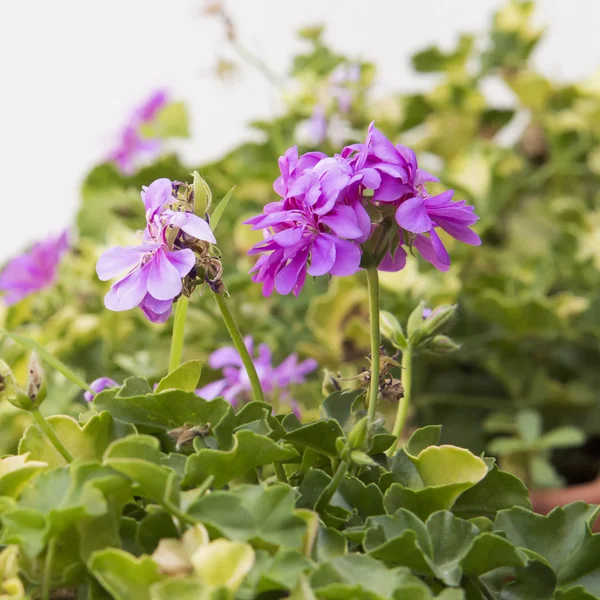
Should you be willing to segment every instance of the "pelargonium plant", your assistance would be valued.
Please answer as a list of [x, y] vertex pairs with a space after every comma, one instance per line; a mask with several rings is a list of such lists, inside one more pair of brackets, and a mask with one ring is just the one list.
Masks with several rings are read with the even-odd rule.
[[0, 291], [3, 292], [3, 302], [8, 305], [14, 304], [34, 293], [50, 287], [56, 282], [58, 269], [63, 258], [69, 247], [68, 233], [63, 231], [60, 235], [38, 242], [27, 252], [9, 261], [0, 274]]
[[[334, 157], [287, 151], [274, 189], [282, 197], [249, 223], [267, 234], [251, 253], [261, 255], [253, 271], [265, 293], [300, 294], [306, 276], [347, 276], [363, 268], [368, 280], [371, 323], [371, 366], [355, 376], [353, 389], [343, 389], [341, 378], [330, 378], [334, 389], [321, 403], [322, 418], [305, 424], [294, 410], [273, 415], [273, 396], [308, 375], [317, 365], [310, 360], [299, 363], [295, 353], [274, 368], [268, 347], [260, 345], [255, 366], [252, 337], [243, 338], [225, 299], [228, 294], [214, 234], [228, 197], [211, 213], [206, 185], [196, 173], [193, 185], [160, 178], [141, 192], [147, 220], [138, 247], [108, 249], [97, 262], [100, 279], [118, 278], [105, 298], [106, 307], [117, 312], [139, 307], [151, 322], [165, 322], [176, 303], [168, 373], [153, 387], [142, 377], [129, 377], [121, 385], [105, 376], [89, 385], [32, 339], [11, 335], [26, 348], [35, 348], [25, 384], [0, 360], [0, 396], [34, 419], [19, 442], [18, 454], [0, 459], [0, 596], [14, 600], [64, 598], [244, 600], [272, 598], [396, 600], [413, 598], [447, 600], [590, 600], [600, 595], [600, 535], [591, 533], [600, 509], [578, 501], [544, 516], [533, 514], [525, 485], [514, 476], [498, 469], [494, 460], [439, 441], [441, 427], [428, 426], [406, 435], [403, 426], [408, 408], [413, 352], [452, 349], [454, 343], [443, 332], [455, 314], [455, 306], [417, 307], [403, 328], [393, 315], [379, 311], [378, 268], [402, 269], [412, 248], [440, 269], [451, 263], [437, 230], [474, 245], [480, 240], [469, 228], [477, 218], [464, 202], [452, 202], [449, 191], [430, 197], [425, 186], [433, 177], [419, 170], [414, 153], [403, 146], [394, 146], [371, 126], [366, 143], [347, 148]], [[235, 346], [217, 349], [209, 361], [213, 368], [223, 368], [224, 379], [197, 389], [203, 364], [197, 359], [180, 364], [188, 298], [204, 287], [214, 298]], [[66, 415], [45, 416], [46, 380], [41, 358], [87, 392], [88, 410], [77, 419]], [[377, 409], [386, 401], [398, 402], [398, 413], [391, 432]], [[380, 345], [380, 329], [402, 356], [402, 365]]]

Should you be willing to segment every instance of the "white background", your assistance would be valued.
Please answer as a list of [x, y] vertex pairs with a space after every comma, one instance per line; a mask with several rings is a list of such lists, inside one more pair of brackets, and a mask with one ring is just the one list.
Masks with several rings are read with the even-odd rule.
[[[220, 23], [203, 15], [200, 0], [0, 0], [0, 262], [30, 242], [71, 224], [78, 200], [78, 188], [84, 173], [110, 149], [115, 134], [132, 107], [158, 87], [166, 87], [173, 97], [188, 101], [192, 113], [193, 141], [185, 143], [182, 150], [191, 163], [215, 157], [248, 135], [245, 125], [253, 117], [268, 116], [277, 106], [276, 94], [260, 76], [247, 68], [233, 83], [223, 84], [209, 74], [218, 57], [231, 55]], [[284, 74], [294, 51], [300, 47], [293, 32], [301, 25], [323, 23], [327, 26], [327, 39], [342, 52], [372, 60], [379, 65], [379, 90], [412, 90], [420, 83], [408, 67], [411, 52], [435, 42], [449, 48], [461, 31], [484, 32], [492, 13], [503, 3], [493, 0], [254, 0], [230, 0], [227, 4], [244, 44], [261, 56], [277, 73]], [[588, 0], [538, 0], [537, 22], [548, 26], [548, 33], [536, 56], [536, 65], [549, 76], [572, 80], [592, 73], [600, 64], [600, 1]]]

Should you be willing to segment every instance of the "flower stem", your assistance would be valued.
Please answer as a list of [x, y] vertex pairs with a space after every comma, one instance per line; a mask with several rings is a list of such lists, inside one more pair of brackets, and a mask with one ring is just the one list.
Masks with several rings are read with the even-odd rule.
[[60, 440], [48, 422], [44, 418], [39, 409], [31, 411], [31, 413], [46, 436], [65, 460], [68, 464], [73, 461], [73, 457]]
[[278, 462], [273, 462], [273, 466], [278, 480], [284, 483], [288, 483], [287, 476], [286, 476], [284, 468], [282, 464]]
[[56, 537], [51, 537], [48, 543], [44, 564], [42, 587], [42, 594], [41, 596], [42, 600], [50, 600], [51, 596], [52, 582], [52, 565], [56, 544]]
[[410, 346], [403, 351], [402, 358], [401, 381], [403, 388], [403, 396], [399, 401], [396, 418], [392, 433], [396, 436], [396, 440], [388, 450], [386, 455], [392, 456], [396, 449], [405, 425], [411, 398], [412, 361], [412, 350]]
[[248, 375], [253, 392], [253, 396], [255, 401], [265, 402], [262, 388], [253, 360], [248, 351], [239, 328], [223, 295], [213, 292], [217, 304], [234, 345], [240, 356], [243, 364]]
[[373, 423], [379, 391], [380, 355], [380, 348], [379, 285], [378, 272], [376, 267], [367, 268], [370, 321], [371, 351], [371, 373], [370, 390], [367, 416], [369, 429]]
[[332, 480], [323, 492], [316, 506], [316, 511], [322, 511], [327, 507], [331, 499], [337, 490], [348, 470], [349, 464], [347, 460], [342, 460], [339, 464], [334, 476]]
[[173, 327], [171, 347], [169, 362], [169, 373], [171, 372], [180, 366], [183, 350], [185, 321], [189, 299], [183, 295], [177, 300]]

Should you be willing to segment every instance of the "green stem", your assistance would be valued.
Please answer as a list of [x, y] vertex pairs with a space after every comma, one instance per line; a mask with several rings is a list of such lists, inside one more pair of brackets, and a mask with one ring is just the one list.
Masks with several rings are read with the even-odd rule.
[[52, 582], [52, 565], [56, 544], [56, 538], [52, 537], [49, 541], [44, 562], [44, 566], [42, 586], [42, 600], [50, 600], [51, 596]]
[[55, 447], [57, 451], [61, 454], [67, 463], [71, 463], [73, 461], [73, 457], [60, 440], [52, 428], [38, 409], [31, 412], [31, 413], [46, 436]]
[[396, 449], [405, 425], [411, 398], [412, 359], [412, 349], [409, 347], [403, 351], [402, 358], [401, 380], [403, 389], [403, 396], [399, 401], [396, 418], [392, 433], [396, 436], [396, 440], [392, 446], [387, 451], [388, 456], [393, 455]]
[[282, 464], [278, 462], [274, 462], [273, 465], [276, 474], [279, 481], [287, 484], [288, 482], [286, 474]]
[[255, 401], [265, 402], [261, 384], [252, 359], [245, 344], [241, 333], [236, 323], [229, 307], [223, 295], [213, 292], [217, 304], [234, 345], [240, 356], [250, 381]]
[[332, 480], [323, 492], [317, 504], [316, 509], [317, 512], [325, 509], [328, 505], [331, 499], [337, 490], [348, 470], [349, 464], [346, 460], [342, 460], [339, 465]]
[[370, 391], [367, 416], [369, 431], [374, 419], [379, 391], [380, 355], [380, 346], [379, 285], [378, 272], [376, 267], [372, 267], [367, 270], [370, 320], [371, 352], [371, 374]]
[[171, 372], [180, 366], [183, 351], [184, 339], [184, 332], [187, 309], [189, 301], [187, 297], [182, 295], [177, 301], [173, 327], [169, 365], [169, 373]]

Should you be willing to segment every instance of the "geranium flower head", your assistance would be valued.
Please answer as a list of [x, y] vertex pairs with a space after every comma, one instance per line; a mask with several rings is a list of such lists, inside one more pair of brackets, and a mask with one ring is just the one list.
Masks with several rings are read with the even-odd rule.
[[[141, 194], [146, 210], [147, 225], [144, 231], [144, 242], [134, 247], [116, 247], [105, 252], [98, 260], [96, 268], [99, 279], [105, 281], [121, 276], [105, 296], [105, 306], [111, 310], [122, 311], [139, 306], [150, 321], [157, 323], [167, 321], [171, 313], [173, 301], [182, 293], [183, 287], [182, 279], [190, 273], [196, 264], [196, 255], [192, 249], [184, 247], [185, 236], [208, 243], [217, 243], [207, 222], [191, 212], [191, 206], [182, 205], [173, 194], [175, 184], [163, 177], [142, 190]], [[168, 235], [171, 230], [177, 231], [174, 236]]]
[[69, 247], [68, 232], [64, 232], [59, 235], [34, 244], [31, 249], [9, 261], [0, 273], [0, 291], [4, 292], [2, 297], [5, 304], [11, 305], [16, 303], [28, 296], [51, 286], [55, 283], [59, 266], [62, 259]]
[[[289, 356], [279, 366], [273, 367], [271, 349], [265, 344], [259, 344], [254, 364], [265, 395], [272, 398], [276, 395], [278, 400], [290, 406], [294, 412], [298, 414], [298, 406], [295, 400], [290, 396], [289, 387], [296, 384], [304, 383], [308, 374], [317, 368], [317, 362], [311, 358], [298, 363], [298, 357], [295, 353]], [[209, 365], [214, 369], [221, 369], [224, 377], [206, 385], [196, 391], [197, 395], [208, 400], [221, 396], [235, 406], [250, 400], [252, 390], [250, 381], [239, 354], [235, 348], [227, 346], [214, 351], [209, 358]], [[250, 354], [254, 354], [254, 343], [251, 335], [243, 339]]]
[[143, 135], [142, 128], [145, 124], [152, 122], [168, 102], [168, 96], [164, 90], [158, 90], [133, 111], [118, 137], [118, 141], [115, 148], [108, 154], [108, 160], [115, 163], [122, 173], [130, 175], [135, 172], [140, 163], [151, 160], [157, 156], [162, 146], [161, 140], [148, 138]]

